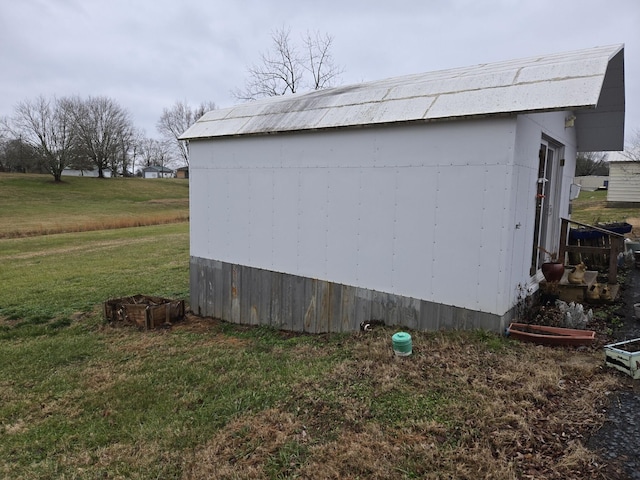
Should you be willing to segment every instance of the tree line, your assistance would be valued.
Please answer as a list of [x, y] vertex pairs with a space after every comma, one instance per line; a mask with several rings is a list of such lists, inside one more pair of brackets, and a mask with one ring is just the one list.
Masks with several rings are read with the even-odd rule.
[[12, 116], [1, 120], [2, 134], [0, 138], [0, 170], [20, 172], [48, 173], [60, 182], [63, 170], [97, 171], [98, 177], [104, 177], [107, 169], [114, 176], [118, 175], [127, 176], [135, 174], [135, 165], [142, 167], [154, 165], [163, 166], [179, 163], [189, 165], [184, 143], [178, 140], [178, 136], [200, 117], [206, 110], [216, 108], [213, 102], [204, 103], [193, 109], [184, 102], [176, 102], [171, 108], [165, 108], [156, 125], [161, 139], [149, 138], [134, 126], [130, 113], [113, 99], [101, 96], [82, 98], [78, 96], [48, 98], [39, 95], [36, 99], [21, 101], [16, 105]]
[[[107, 169], [113, 175], [135, 175], [135, 165], [141, 167], [155, 165], [162, 166], [179, 164], [189, 166], [189, 144], [177, 138], [205, 113], [217, 107], [213, 101], [204, 102], [192, 109], [186, 102], [177, 101], [173, 106], [164, 109], [156, 125], [160, 140], [149, 138], [134, 127], [130, 113], [113, 99], [103, 96], [47, 98], [40, 96], [34, 99], [22, 101], [16, 105], [12, 117], [0, 119], [0, 171], [50, 173], [57, 182], [66, 168], [83, 171], [96, 170], [99, 177], [104, 177]], [[239, 100], [244, 101], [270, 96], [290, 94], [306, 89], [321, 89], [333, 86], [342, 71], [334, 62], [332, 54], [333, 37], [327, 34], [308, 32], [297, 41], [292, 37], [290, 28], [283, 27], [272, 32], [270, 50], [261, 54], [259, 63], [248, 67], [245, 88], [230, 92]]]

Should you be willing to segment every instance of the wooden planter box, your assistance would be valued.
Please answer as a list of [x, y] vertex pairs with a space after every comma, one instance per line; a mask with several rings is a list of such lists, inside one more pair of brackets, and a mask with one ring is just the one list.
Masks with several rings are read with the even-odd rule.
[[605, 364], [628, 374], [634, 379], [640, 379], [640, 338], [630, 340], [607, 345], [604, 347], [605, 351]]
[[104, 315], [106, 320], [112, 323], [122, 323], [133, 324], [142, 329], [152, 329], [173, 323], [180, 320], [184, 317], [184, 301], [180, 300], [172, 300], [159, 297], [140, 295], [107, 300], [104, 304]]

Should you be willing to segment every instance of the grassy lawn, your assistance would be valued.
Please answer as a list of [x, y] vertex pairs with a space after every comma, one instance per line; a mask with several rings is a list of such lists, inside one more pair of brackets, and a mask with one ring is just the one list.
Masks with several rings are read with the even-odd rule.
[[179, 179], [112, 178], [108, 179], [73, 177], [63, 177], [63, 183], [54, 183], [50, 175], [33, 175], [0, 173], [0, 238], [15, 237], [52, 233], [73, 232], [131, 226], [149, 225], [188, 220], [188, 181]]
[[[601, 348], [583, 351], [543, 348], [522, 344], [485, 332], [412, 332], [414, 355], [406, 358], [393, 357], [390, 340], [394, 330], [383, 327], [367, 334], [294, 335], [265, 328], [246, 327], [192, 316], [170, 329], [146, 332], [104, 324], [100, 307], [104, 299], [141, 293], [188, 300], [188, 223], [20, 237], [13, 234], [0, 239], [0, 478], [106, 479], [237, 479], [334, 478], [357, 479], [413, 478], [502, 479], [529, 478], [605, 478], [613, 467], [583, 446], [584, 440], [604, 422], [602, 408], [610, 391], [620, 387], [620, 375], [602, 368]], [[102, 211], [107, 226], [133, 211], [142, 216], [152, 211], [161, 216], [187, 198], [184, 184], [168, 181], [75, 179], [61, 186], [25, 176], [24, 194], [16, 181], [0, 175], [2, 226], [27, 213], [41, 220], [26, 219], [21, 231], [33, 235], [44, 221], [52, 232], [60, 228], [55, 220], [46, 217], [65, 209], [64, 222], [74, 223], [74, 209], [82, 215]], [[101, 201], [87, 199], [88, 193], [101, 185], [111, 186]], [[16, 207], [33, 194], [42, 199], [7, 213], [5, 201]], [[140, 193], [139, 189], [154, 184], [168, 191]], [[78, 202], [72, 192], [84, 192], [85, 200]], [[117, 196], [111, 187], [122, 183], [122, 190]], [[10, 196], [5, 193], [6, 184], [15, 188]]]
[[635, 226], [640, 226], [640, 209], [636, 207], [611, 207], [607, 206], [607, 191], [601, 190], [592, 192], [582, 191], [577, 199], [573, 201], [573, 211], [571, 217], [573, 220], [592, 225], [597, 223], [628, 222]]

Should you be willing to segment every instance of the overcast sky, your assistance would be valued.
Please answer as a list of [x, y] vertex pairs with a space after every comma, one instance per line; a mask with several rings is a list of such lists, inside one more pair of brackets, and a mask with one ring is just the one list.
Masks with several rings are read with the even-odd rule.
[[333, 55], [344, 70], [339, 83], [350, 84], [408, 74], [621, 43], [625, 44], [627, 137], [640, 126], [640, 0], [224, 0], [0, 0], [0, 116], [10, 116], [17, 101], [43, 96], [108, 96], [131, 113], [135, 125], [151, 137], [158, 137], [155, 126], [163, 110], [179, 100], [194, 106], [208, 100], [223, 108], [237, 103], [230, 91], [244, 85], [248, 69], [270, 45], [272, 31], [288, 25], [295, 40], [307, 31], [320, 31], [334, 36]]

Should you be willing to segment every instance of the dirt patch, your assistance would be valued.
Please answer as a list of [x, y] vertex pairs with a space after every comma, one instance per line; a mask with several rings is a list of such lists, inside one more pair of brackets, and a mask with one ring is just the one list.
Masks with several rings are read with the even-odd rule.
[[183, 472], [183, 479], [239, 479], [289, 478], [292, 473], [297, 471], [305, 459], [306, 446], [310, 439], [304, 426], [295, 415], [273, 409], [270, 409], [251, 417], [244, 416], [232, 422], [205, 445], [197, 450], [191, 460], [187, 462]]
[[208, 333], [219, 328], [222, 322], [220, 320], [209, 317], [200, 317], [195, 315], [191, 312], [186, 312], [184, 318], [181, 322], [174, 324], [173, 329], [198, 333]]

